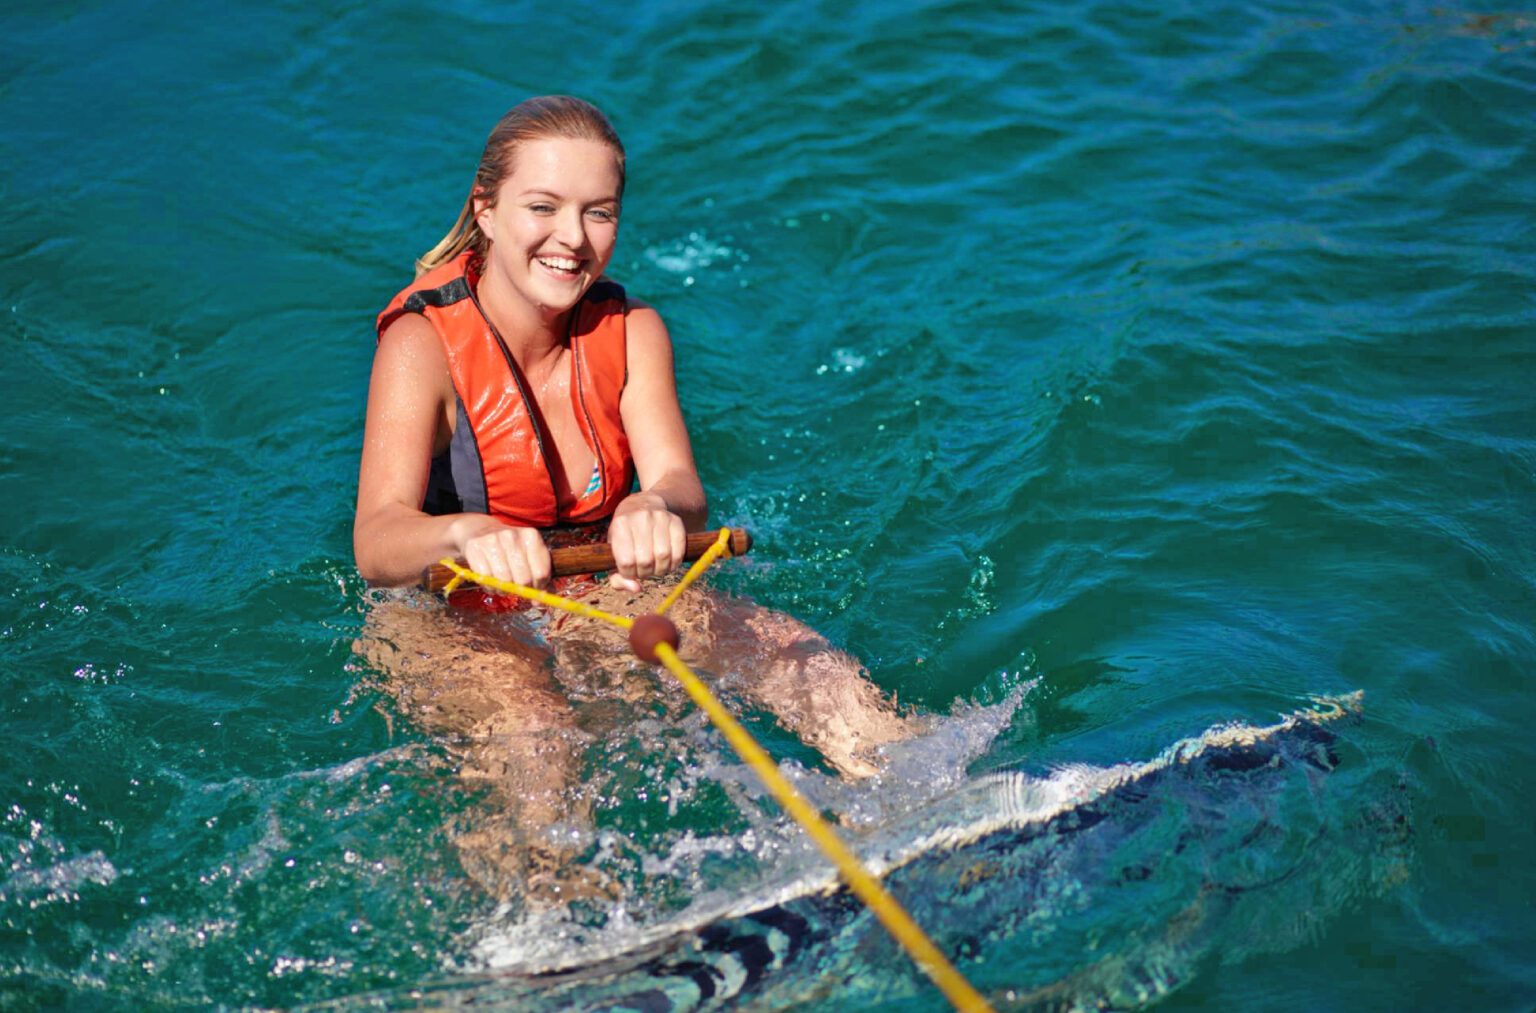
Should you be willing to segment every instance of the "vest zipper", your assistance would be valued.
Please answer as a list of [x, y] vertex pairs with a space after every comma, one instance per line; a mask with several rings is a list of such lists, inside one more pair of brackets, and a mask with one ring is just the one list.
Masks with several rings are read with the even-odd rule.
[[533, 426], [535, 438], [545, 469], [551, 493], [552, 509], [551, 526], [559, 523], [558, 488], [545, 438], [545, 426], [536, 406], [529, 393], [524, 379], [507, 345], [485, 312], [474, 289], [470, 287], [470, 296], [502, 354]]

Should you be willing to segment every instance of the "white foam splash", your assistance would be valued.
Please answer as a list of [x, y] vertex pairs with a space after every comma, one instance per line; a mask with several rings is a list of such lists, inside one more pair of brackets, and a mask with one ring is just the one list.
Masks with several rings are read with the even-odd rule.
[[[1064, 765], [1039, 778], [1013, 771], [965, 779], [964, 769], [1006, 725], [1025, 694], [1022, 688], [993, 707], [965, 707], [949, 719], [940, 719], [928, 733], [893, 751], [891, 770], [865, 787], [872, 797], [888, 792], [898, 801], [880, 805], [881, 812], [897, 814], [873, 830], [847, 840], [873, 874], [882, 876], [933, 850], [956, 848], [1003, 829], [1043, 824], [1161, 769], [1188, 762], [1213, 749], [1250, 746], [1307, 723], [1323, 722], [1361, 711], [1362, 693], [1317, 699], [1317, 708], [1292, 712], [1273, 725], [1226, 724], [1176, 742], [1150, 760], [1099, 767], [1083, 764]], [[621, 907], [604, 929], [579, 929], [559, 912], [545, 912], [521, 924], [488, 927], [474, 948], [472, 961], [488, 968], [524, 974], [559, 973], [638, 951], [687, 935], [719, 920], [741, 917], [802, 897], [835, 891], [840, 886], [836, 871], [810, 854], [807, 843], [792, 856], [790, 847], [770, 866], [770, 876], [745, 896], [709, 891], [662, 924], [644, 925]], [[677, 862], [687, 854], [714, 853], [731, 844], [688, 837], [660, 862]], [[827, 799], [851, 787], [835, 788], [799, 771], [801, 789], [816, 783]], [[904, 784], [916, 791], [895, 787], [902, 772], [924, 775]], [[789, 838], [796, 828], [780, 825], [779, 831]]]
[[696, 231], [689, 233], [686, 238], [648, 246], [643, 253], [644, 258], [657, 267], [672, 274], [689, 275], [723, 261], [729, 260], [737, 256], [736, 251], [724, 244], [713, 240], [705, 234]]
[[[777, 813], [768, 819], [750, 805], [742, 807], [754, 824], [735, 835], [710, 837], [687, 833], [661, 852], [642, 857], [642, 870], [648, 879], [667, 878], [687, 883], [693, 899], [683, 911], [669, 914], [661, 924], [647, 924], [649, 912], [633, 910], [622, 900], [609, 910], [605, 925], [595, 928], [575, 924], [563, 910], [535, 912], [520, 922], [507, 921], [511, 909], [499, 911], [481, 931], [471, 950], [470, 967], [532, 974], [563, 970], [629, 952], [677, 935], [680, 925], [699, 926], [734, 913], [743, 903], [741, 891], [708, 884], [698, 875], [702, 861], [709, 858], [735, 858], [750, 864], [754, 877], [749, 907], [755, 908], [806, 894], [806, 883], [826, 880], [829, 868], [823, 856], [797, 825]], [[966, 770], [1009, 724], [1034, 682], [1015, 687], [1000, 703], [984, 706], [961, 701], [949, 716], [933, 716], [922, 734], [881, 750], [887, 764], [881, 775], [851, 783], [787, 760], [779, 770], [816, 808], [841, 814], [845, 837], [876, 824], [900, 823], [903, 816], [947, 795], [966, 780]], [[700, 774], [732, 787], [749, 802], [762, 798], [767, 792], [744, 764], [721, 759], [704, 761]]]

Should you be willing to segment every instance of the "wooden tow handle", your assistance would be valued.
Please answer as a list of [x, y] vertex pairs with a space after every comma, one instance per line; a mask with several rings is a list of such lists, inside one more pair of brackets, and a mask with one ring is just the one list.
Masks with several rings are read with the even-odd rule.
[[[581, 545], [551, 550], [552, 576], [570, 576], [614, 569], [615, 563], [610, 544], [603, 542], [589, 545]], [[697, 560], [719, 539], [719, 529], [688, 534], [686, 538], [685, 560]], [[456, 575], [441, 563], [433, 563], [423, 572], [421, 584], [430, 592], [439, 593]], [[743, 555], [751, 550], [752, 540], [750, 533], [744, 528], [731, 528], [728, 542], [730, 555]]]

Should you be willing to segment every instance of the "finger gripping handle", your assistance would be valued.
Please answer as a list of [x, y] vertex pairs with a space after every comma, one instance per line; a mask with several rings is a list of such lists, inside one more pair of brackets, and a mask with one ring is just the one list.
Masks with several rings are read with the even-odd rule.
[[[615, 563], [610, 545], [605, 542], [551, 550], [552, 576], [570, 576], [614, 569]], [[701, 557], [719, 538], [718, 530], [691, 533], [686, 537], [685, 559], [691, 561]], [[441, 592], [454, 577], [452, 571], [438, 563], [433, 563], [423, 572], [421, 585], [433, 593]], [[731, 555], [743, 555], [750, 551], [752, 544], [751, 534], [745, 528], [731, 528], [729, 546]]]

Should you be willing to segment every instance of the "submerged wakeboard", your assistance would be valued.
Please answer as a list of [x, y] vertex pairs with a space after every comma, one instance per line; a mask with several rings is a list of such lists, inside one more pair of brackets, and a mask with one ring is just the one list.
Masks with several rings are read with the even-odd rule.
[[[1224, 724], [1174, 744], [1150, 760], [1103, 767], [1071, 764], [1039, 777], [1011, 771], [979, 777], [890, 827], [849, 841], [870, 870], [881, 876], [942, 948], [965, 962], [999, 940], [1027, 939], [1043, 911], [1071, 909], [1073, 885], [1088, 875], [1108, 876], [1132, 885], [1174, 875], [1156, 868], [1163, 845], [1124, 846], [1159, 810], [1206, 811], [1219, 823], [1223, 806], [1258, 806], [1242, 841], [1221, 845], [1229, 851], [1258, 846], [1271, 821], [1264, 810], [1266, 796], [1288, 790], [1281, 783], [1329, 775], [1338, 765], [1333, 724], [1361, 713], [1362, 693], [1323, 698], [1271, 725]], [[504, 959], [475, 995], [557, 1007], [616, 1009], [692, 1009], [757, 1000], [770, 1006], [832, 998], [852, 966], [892, 969], [906, 964], [831, 868], [737, 900], [695, 904], [665, 923], [637, 929], [552, 957]], [[1216, 902], [1265, 887], [1265, 882], [1211, 881], [1194, 890], [1197, 900], [1170, 931], [1186, 933], [1204, 922]], [[1034, 989], [1021, 971], [1007, 1000], [1050, 1001], [1048, 992]], [[1195, 830], [1164, 831], [1170, 853], [1190, 847]], [[908, 982], [906, 996], [924, 986]]]

